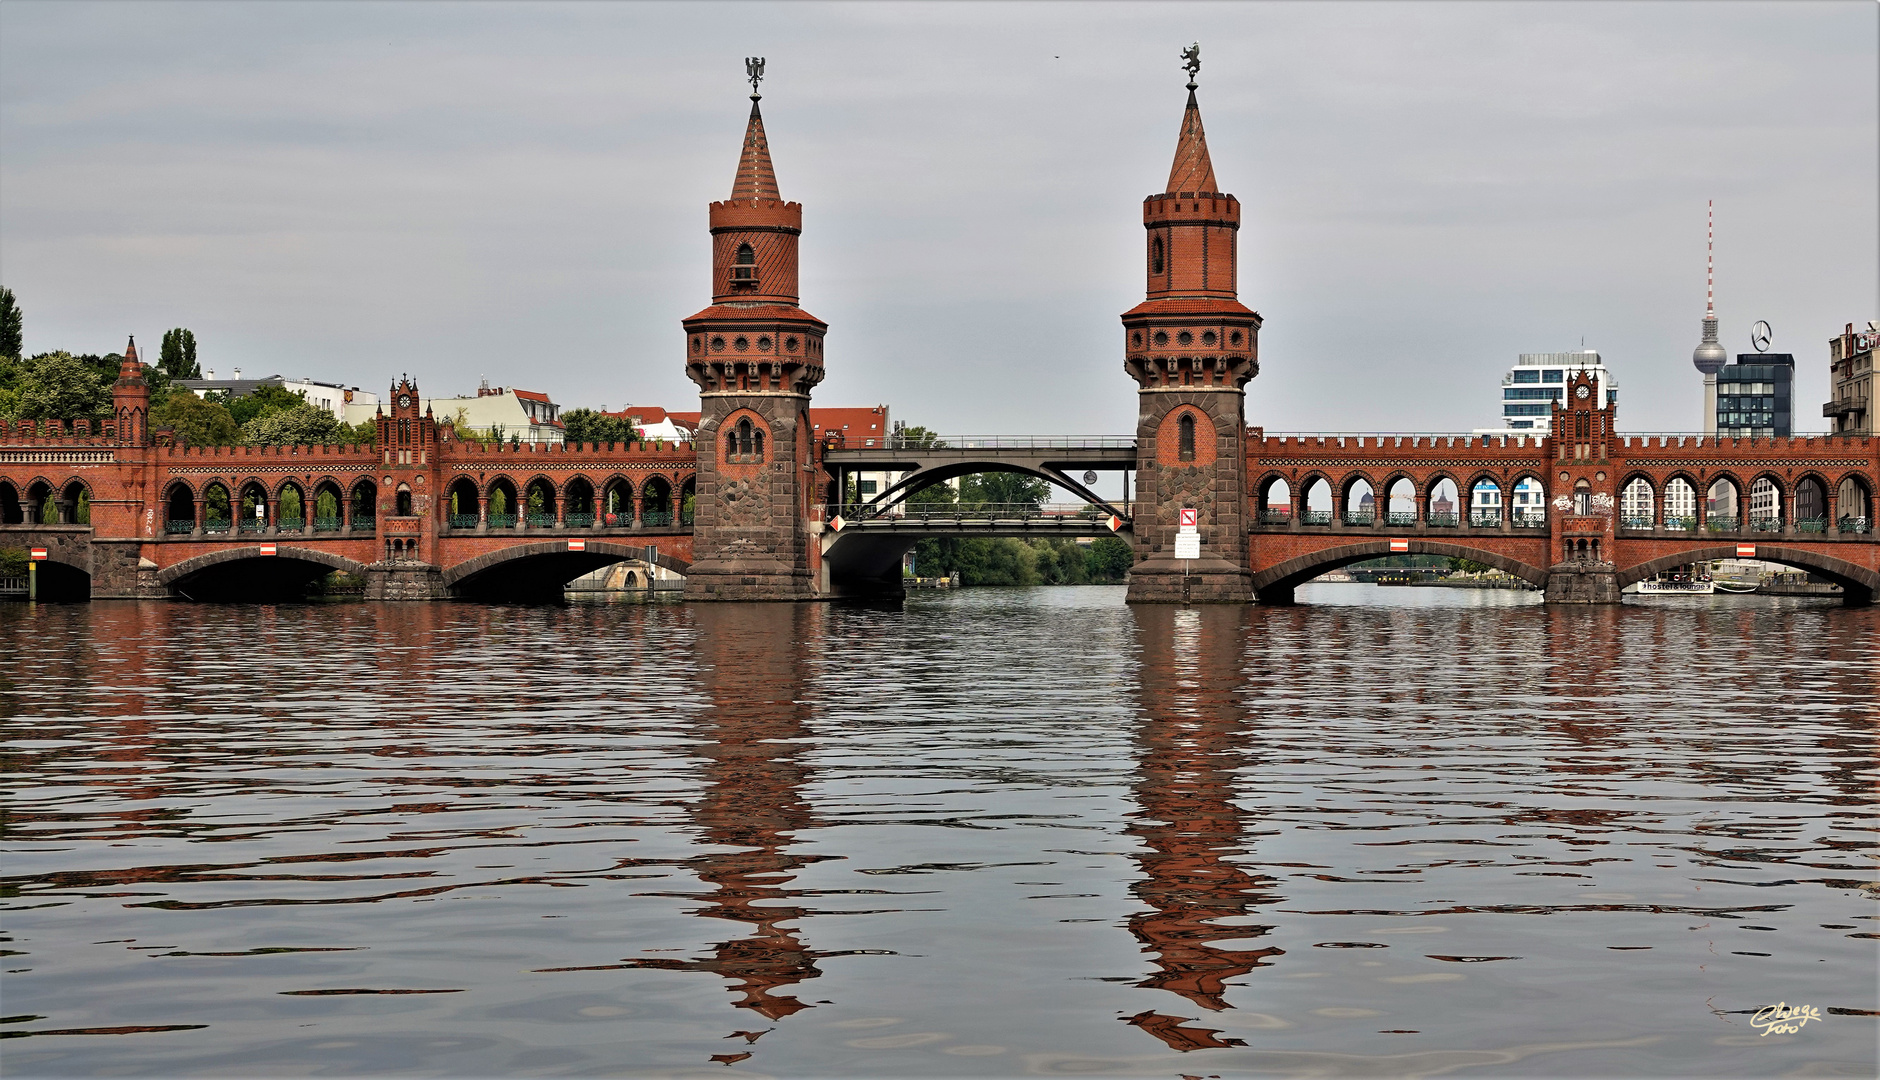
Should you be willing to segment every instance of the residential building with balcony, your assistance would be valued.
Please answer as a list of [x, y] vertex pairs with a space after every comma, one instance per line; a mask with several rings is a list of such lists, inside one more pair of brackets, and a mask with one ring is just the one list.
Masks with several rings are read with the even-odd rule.
[[1880, 322], [1868, 321], [1864, 331], [1857, 333], [1850, 322], [1842, 334], [1830, 340], [1830, 348], [1832, 400], [1823, 405], [1822, 415], [1832, 420], [1831, 433], [1841, 435], [1874, 435], [1873, 401], [1875, 344], [1880, 341]]

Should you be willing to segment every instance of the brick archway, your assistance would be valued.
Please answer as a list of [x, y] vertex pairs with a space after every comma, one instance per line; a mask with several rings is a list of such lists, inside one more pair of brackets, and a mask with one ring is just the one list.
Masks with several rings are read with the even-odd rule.
[[335, 570], [351, 574], [364, 573], [365, 565], [348, 558], [315, 549], [282, 544], [277, 546], [277, 555], [263, 556], [259, 546], [245, 546], [216, 551], [190, 558], [159, 571], [156, 578], [159, 584], [167, 587], [217, 565], [249, 559], [284, 559], [319, 564]]
[[[1314, 552], [1284, 561], [1253, 576], [1253, 588], [1263, 603], [1290, 602], [1292, 589], [1319, 575], [1346, 565], [1393, 554], [1390, 540], [1386, 538], [1345, 545]], [[1523, 579], [1541, 589], [1546, 587], [1548, 573], [1545, 569], [1489, 550], [1460, 544], [1414, 539], [1408, 542], [1408, 553], [1468, 559], [1495, 567]]]
[[[1880, 573], [1832, 556], [1805, 549], [1758, 543], [1753, 557], [1760, 561], [1779, 563], [1808, 571], [1830, 580], [1843, 587], [1847, 604], [1859, 606], [1872, 603], [1876, 593], [1880, 593]], [[1692, 563], [1737, 558], [1735, 545], [1707, 545], [1663, 556], [1618, 570], [1617, 585], [1621, 589], [1660, 572]]]
[[[446, 588], [455, 588], [506, 563], [524, 559], [559, 556], [578, 557], [595, 564], [590, 569], [616, 562], [631, 560], [647, 560], [648, 546], [588, 539], [580, 552], [569, 551], [567, 540], [558, 541], [518, 544], [471, 558], [447, 568], [442, 573], [442, 582]], [[655, 551], [652, 563], [682, 575], [689, 571], [690, 563], [661, 551]]]

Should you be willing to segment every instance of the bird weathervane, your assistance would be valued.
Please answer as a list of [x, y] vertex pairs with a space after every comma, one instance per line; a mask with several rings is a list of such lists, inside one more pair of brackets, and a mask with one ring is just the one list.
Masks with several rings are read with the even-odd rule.
[[747, 72], [747, 77], [752, 86], [752, 97], [754, 101], [760, 98], [759, 85], [764, 76], [765, 58], [761, 57], [747, 57], [745, 61]]
[[1196, 78], [1201, 67], [1200, 52], [1198, 41], [1182, 51], [1181, 56], [1184, 62], [1183, 66], [1190, 77], [1186, 88], [1192, 91], [1197, 88]]

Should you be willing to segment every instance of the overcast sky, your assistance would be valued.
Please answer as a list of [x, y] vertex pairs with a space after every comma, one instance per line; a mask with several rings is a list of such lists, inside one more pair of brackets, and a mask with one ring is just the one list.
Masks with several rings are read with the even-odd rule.
[[26, 350], [117, 351], [132, 332], [152, 349], [169, 326], [193, 328], [206, 366], [383, 387], [406, 370], [438, 396], [490, 382], [544, 390], [565, 406], [696, 405], [678, 320], [709, 303], [706, 203], [728, 195], [747, 109], [743, 57], [767, 56], [764, 114], [782, 192], [804, 204], [803, 306], [830, 323], [821, 405], [890, 404], [893, 418], [958, 433], [1129, 433], [1136, 413], [1117, 316], [1142, 298], [1140, 201], [1165, 183], [1185, 95], [1178, 51], [1202, 42], [1201, 102], [1217, 177], [1242, 203], [1240, 297], [1266, 319], [1247, 417], [1273, 431], [1461, 431], [1498, 422], [1500, 378], [1518, 353], [1597, 347], [1616, 375], [1625, 431], [1697, 431], [1701, 383], [1690, 363], [1704, 309], [1704, 200], [1717, 200], [1717, 301], [1726, 347], [1746, 352], [1749, 324], [1765, 318], [1798, 364], [1797, 429], [1825, 430], [1828, 337], [1880, 314], [1877, 35], [1875, 3], [901, 4], [6, 3], [0, 12], [0, 274], [25, 310]]

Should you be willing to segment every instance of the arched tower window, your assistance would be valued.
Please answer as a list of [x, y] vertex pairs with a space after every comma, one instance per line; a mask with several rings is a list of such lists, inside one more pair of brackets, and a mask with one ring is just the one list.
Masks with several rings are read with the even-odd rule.
[[748, 242], [740, 244], [735, 254], [731, 274], [731, 282], [735, 285], [755, 285], [757, 280], [754, 250]]
[[1178, 459], [1182, 462], [1194, 462], [1196, 454], [1196, 425], [1192, 414], [1185, 414], [1178, 418]]
[[1155, 274], [1163, 274], [1164, 266], [1164, 255], [1162, 239], [1159, 236], [1152, 238], [1151, 253], [1151, 272]]
[[764, 433], [746, 417], [740, 419], [736, 426], [726, 436], [726, 453], [728, 460], [746, 462], [762, 462], [764, 453]]

